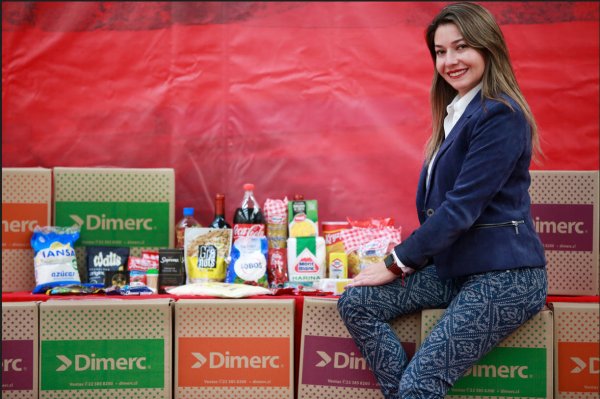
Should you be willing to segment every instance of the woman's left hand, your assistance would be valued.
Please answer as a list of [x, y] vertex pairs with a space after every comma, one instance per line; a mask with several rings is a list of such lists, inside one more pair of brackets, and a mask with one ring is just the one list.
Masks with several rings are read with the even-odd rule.
[[391, 282], [399, 277], [399, 276], [388, 270], [383, 261], [375, 263], [362, 270], [359, 274], [354, 277], [352, 282], [347, 286], [373, 286], [384, 285]]

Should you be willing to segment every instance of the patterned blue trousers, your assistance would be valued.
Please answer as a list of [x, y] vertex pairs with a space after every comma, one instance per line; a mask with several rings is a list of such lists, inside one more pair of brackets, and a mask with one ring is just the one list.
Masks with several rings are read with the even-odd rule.
[[[545, 268], [526, 268], [484, 273], [443, 281], [438, 278], [434, 265], [405, 277], [403, 285], [400, 279], [383, 286], [348, 288], [338, 301], [338, 310], [351, 335], [374, 374], [386, 399], [441, 399], [453, 385], [469, 368], [509, 335], [544, 307], [547, 293], [547, 278]], [[396, 317], [430, 308], [448, 308], [410, 361], [389, 324]]]

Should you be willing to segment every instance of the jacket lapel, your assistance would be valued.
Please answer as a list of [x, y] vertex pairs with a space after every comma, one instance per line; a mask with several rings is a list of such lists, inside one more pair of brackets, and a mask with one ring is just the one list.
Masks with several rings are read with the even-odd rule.
[[[458, 134], [462, 129], [467, 120], [471, 117], [473, 113], [481, 108], [481, 91], [479, 91], [475, 97], [471, 101], [468, 105], [463, 114], [452, 129], [440, 147], [434, 159], [430, 174], [430, 183], [425, 192], [425, 198], [423, 204], [426, 204], [431, 190], [431, 185], [437, 164], [447, 150], [458, 135]], [[425, 182], [427, 178], [426, 173], [427, 165], [425, 165]]]

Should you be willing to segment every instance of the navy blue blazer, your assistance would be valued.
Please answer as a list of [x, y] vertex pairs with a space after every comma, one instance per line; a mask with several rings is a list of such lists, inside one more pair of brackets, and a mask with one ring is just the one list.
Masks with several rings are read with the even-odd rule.
[[432, 263], [436, 265], [438, 275], [443, 279], [490, 271], [526, 267], [541, 267], [546, 265], [543, 247], [534, 227], [530, 210], [530, 199], [528, 191], [530, 184], [529, 169], [532, 151], [530, 128], [521, 109], [512, 99], [504, 96], [514, 109], [497, 100], [482, 99], [480, 91], [469, 104], [463, 114], [442, 144], [432, 166], [429, 185], [426, 190], [427, 164], [422, 168], [417, 191], [416, 203], [420, 227], [393, 250], [403, 264], [416, 269], [420, 269]]

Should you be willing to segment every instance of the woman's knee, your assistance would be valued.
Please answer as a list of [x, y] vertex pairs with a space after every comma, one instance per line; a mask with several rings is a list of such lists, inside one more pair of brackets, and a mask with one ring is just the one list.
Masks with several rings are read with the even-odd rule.
[[361, 291], [366, 287], [352, 287], [345, 291], [338, 300], [337, 307], [339, 313], [343, 321], [346, 322], [355, 318], [372, 314], [374, 310], [367, 306], [363, 302], [364, 297]]

